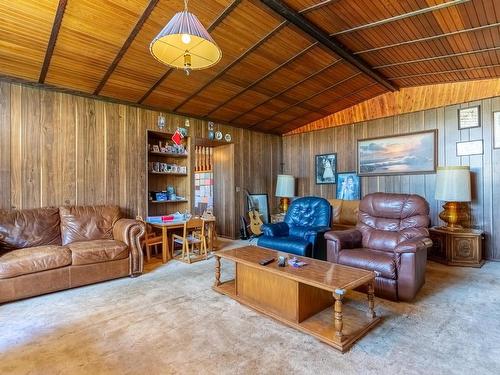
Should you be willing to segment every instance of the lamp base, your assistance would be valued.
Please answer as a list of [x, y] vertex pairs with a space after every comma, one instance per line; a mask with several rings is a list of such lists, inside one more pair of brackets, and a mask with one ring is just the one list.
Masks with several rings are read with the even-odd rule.
[[463, 226], [459, 224], [469, 219], [469, 215], [466, 206], [460, 202], [448, 202], [442, 206], [444, 210], [438, 215], [447, 225], [440, 228], [451, 231], [462, 230]]
[[289, 198], [284, 197], [280, 199], [280, 204], [279, 209], [280, 207], [280, 212], [285, 213], [287, 212], [289, 206], [289, 202], [290, 202]]

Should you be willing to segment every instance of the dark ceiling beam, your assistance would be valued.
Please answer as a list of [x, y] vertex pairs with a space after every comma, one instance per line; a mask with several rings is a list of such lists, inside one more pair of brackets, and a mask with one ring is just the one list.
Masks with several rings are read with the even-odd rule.
[[306, 53], [312, 48], [318, 44], [318, 42], [314, 42], [313, 44], [291, 57], [287, 60], [273, 69], [269, 72], [240, 91], [223, 102], [206, 114], [206, 116], [209, 116], [216, 111], [226, 105], [233, 100], [243, 94], [271, 76], [276, 72], [284, 67], [288, 65]]
[[500, 67], [500, 64], [494, 64], [490, 65], [480, 66], [473, 67], [461, 68], [442, 71], [431, 72], [415, 74], [402, 76], [392, 77], [389, 78], [389, 80], [397, 80], [411, 78], [426, 76], [428, 76], [446, 74], [475, 70], [482, 70], [487, 69], [496, 68]]
[[[299, 106], [304, 103], [324, 93], [325, 92], [330, 90], [362, 74], [363, 73], [359, 72], [348, 77], [336, 82], [333, 84], [328, 86], [322, 90], [311, 95], [306, 98], [296, 102], [284, 108], [270, 116], [264, 119], [252, 124], [251, 126], [247, 127], [247, 129], [251, 129], [285, 112], [294, 107]], [[331, 99], [336, 101], [336, 98]]]
[[466, 29], [440, 34], [432, 36], [415, 39], [401, 42], [383, 46], [376, 47], [356, 52], [352, 53], [355, 55], [363, 54], [367, 53], [374, 52], [386, 49], [395, 48], [400, 46], [407, 45], [445, 38], [451, 36], [478, 31], [500, 26], [500, 22], [491, 24], [467, 29]]
[[[335, 99], [337, 101], [346, 100], [346, 99], [350, 100], [351, 102], [352, 103], [352, 100], [347, 98], [351, 96], [355, 95], [364, 90], [365, 90], [370, 87], [377, 85], [377, 83], [373, 83], [359, 89]], [[273, 132], [277, 132], [281, 135], [281, 129], [283, 128], [291, 125], [291, 123], [287, 123], [280, 125], [277, 127], [272, 129]], [[305, 115], [297, 118], [292, 122], [294, 122], [306, 116], [307, 116], [307, 114]], [[329, 114], [330, 115], [342, 110], [343, 109], [339, 109], [339, 110]], [[351, 104], [345, 106], [344, 109], [347, 108], [353, 104]]]
[[277, 93], [256, 105], [232, 118], [227, 122], [231, 123], [237, 120], [247, 114], [253, 111], [259, 107], [266, 104], [298, 86], [306, 81], [315, 77], [332, 67], [343, 61], [342, 59], [338, 59], [317, 71], [311, 74], [299, 81], [295, 83], [283, 90]]
[[396, 91], [397, 87], [392, 83], [365, 63], [361, 58], [355, 56], [332, 38], [317, 26], [295, 11], [278, 0], [260, 0], [276, 13], [280, 15], [289, 22], [313, 38], [345, 60], [350, 64], [391, 91]]
[[116, 68], [119, 63], [130, 46], [146, 21], [149, 17], [159, 1], [160, 0], [150, 0], [148, 5], [137, 22], [133, 29], [104, 75], [94, 92], [94, 95], [98, 95], [105, 85], [107, 81]]
[[336, 36], [357, 31], [380, 26], [386, 24], [409, 18], [417, 16], [423, 14], [436, 11], [471, 1], [472, 0], [451, 0], [451, 1], [416, 10], [408, 13], [401, 14], [391, 17], [366, 24], [357, 26], [349, 29], [343, 30], [330, 34], [330, 36]]
[[383, 65], [375, 66], [374, 69], [381, 69], [398, 66], [404, 65], [408, 65], [418, 63], [431, 61], [457, 57], [469, 55], [474, 54], [484, 53], [493, 51], [500, 50], [500, 46], [496, 47], [487, 48], [476, 50], [461, 52], [452, 54], [442, 55], [424, 58], [404, 61], [400, 62], [392, 63]]
[[40, 83], [44, 83], [47, 75], [51, 60], [62, 22], [62, 21], [67, 4], [67, 0], [60, 0], [57, 9], [52, 28], [51, 33], [47, 47], [45, 56], [43, 64], [41, 70], [38, 82]]
[[253, 45], [237, 58], [234, 60], [218, 73], [214, 76], [197, 90], [175, 107], [174, 110], [175, 112], [190, 101], [209, 86], [215, 82], [228, 71], [252, 53], [285, 27], [288, 22], [284, 21], [277, 26], [268, 33], [256, 43]]
[[[209, 33], [213, 31], [233, 10], [235, 10], [242, 0], [233, 0], [216, 19], [212, 23], [207, 29]], [[170, 67], [163, 76], [158, 80], [155, 83], [139, 100], [138, 103], [141, 104], [149, 97], [154, 90], [164, 82], [166, 78], [176, 70]]]

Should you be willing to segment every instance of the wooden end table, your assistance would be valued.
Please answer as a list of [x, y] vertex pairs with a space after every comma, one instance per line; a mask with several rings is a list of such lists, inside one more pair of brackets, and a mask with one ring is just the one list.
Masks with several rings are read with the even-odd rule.
[[433, 242], [433, 246], [429, 249], [428, 258], [435, 261], [449, 265], [456, 266], [481, 267], [484, 263], [483, 254], [484, 232], [480, 230], [470, 229], [463, 229], [451, 231], [438, 227], [434, 227], [429, 230], [431, 238]]
[[[286, 267], [279, 267], [276, 261], [263, 267], [258, 262], [264, 259], [281, 255], [288, 257], [289, 254], [252, 246], [220, 251], [215, 254], [216, 264], [214, 290], [294, 328], [313, 336], [343, 352], [347, 350], [377, 324], [380, 320], [374, 309], [374, 296], [375, 276], [374, 272], [308, 258], [300, 258], [308, 264], [300, 268], [295, 268], [287, 264]], [[363, 311], [346, 302], [345, 296], [348, 291], [363, 285], [367, 286], [368, 310]], [[221, 282], [221, 258], [236, 262], [236, 275], [234, 280]]]

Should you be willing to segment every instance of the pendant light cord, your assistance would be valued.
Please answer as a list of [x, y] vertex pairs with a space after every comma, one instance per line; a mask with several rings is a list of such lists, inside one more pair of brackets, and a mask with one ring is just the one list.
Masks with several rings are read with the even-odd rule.
[[188, 0], [184, 0], [184, 10], [187, 11], [188, 9]]

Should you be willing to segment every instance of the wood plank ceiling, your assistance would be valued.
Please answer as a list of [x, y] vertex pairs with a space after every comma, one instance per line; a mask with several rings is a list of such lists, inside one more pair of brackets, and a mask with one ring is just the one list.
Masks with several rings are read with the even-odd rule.
[[282, 134], [325, 116], [393, 89], [429, 84], [500, 77], [500, 2], [496, 0], [393, 0], [378, 1], [358, 0], [190, 0], [189, 7], [209, 30], [223, 51], [223, 59], [214, 67], [185, 76], [183, 72], [169, 69], [156, 61], [149, 53], [149, 43], [175, 13], [183, 8], [183, 0], [0, 0], [0, 71], [2, 75], [129, 102], [260, 131]]

